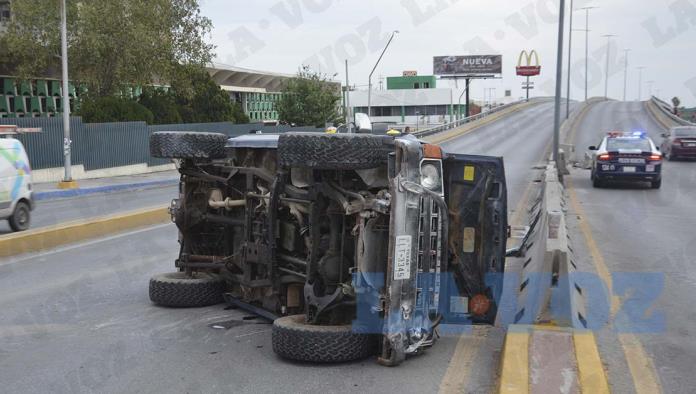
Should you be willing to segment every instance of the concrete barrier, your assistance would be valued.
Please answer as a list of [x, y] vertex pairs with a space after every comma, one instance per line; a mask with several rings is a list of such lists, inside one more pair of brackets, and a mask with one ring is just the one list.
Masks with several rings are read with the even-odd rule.
[[59, 225], [0, 236], [0, 257], [4, 257], [50, 249], [63, 245], [92, 239], [120, 232], [161, 223], [166, 223], [170, 221], [170, 217], [167, 207], [154, 207], [121, 214], [112, 215], [80, 221], [71, 222]]
[[530, 210], [530, 235], [531, 245], [525, 254], [525, 261], [522, 268], [516, 313], [514, 323], [533, 324], [546, 324], [551, 323], [559, 326], [587, 328], [585, 301], [581, 285], [576, 280], [576, 266], [565, 217], [566, 206], [565, 191], [556, 167], [553, 163], [549, 163], [543, 176], [543, 182], [538, 196]]

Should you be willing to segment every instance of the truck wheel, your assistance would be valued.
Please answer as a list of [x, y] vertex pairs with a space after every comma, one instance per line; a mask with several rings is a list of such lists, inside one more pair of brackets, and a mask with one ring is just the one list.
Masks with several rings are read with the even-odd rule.
[[172, 272], [153, 276], [150, 280], [149, 287], [149, 296], [151, 301], [159, 305], [171, 307], [199, 307], [217, 304], [223, 302], [223, 293], [225, 289], [225, 281], [217, 275], [205, 273], [194, 273], [190, 277], [184, 272]]
[[210, 159], [225, 158], [225, 153], [224, 149], [228, 136], [219, 133], [162, 131], [153, 133], [150, 137], [150, 152], [153, 157], [164, 158], [195, 159], [195, 158], [206, 159]]
[[311, 362], [345, 362], [364, 358], [377, 353], [377, 346], [376, 336], [367, 334], [353, 332], [351, 325], [330, 326], [312, 325], [305, 323], [305, 315], [293, 315], [279, 318], [274, 321], [272, 329], [272, 344], [274, 352], [284, 358], [300, 361]]
[[306, 167], [320, 169], [363, 169], [377, 167], [387, 162], [388, 154], [393, 151], [393, 138], [386, 136], [380, 136], [368, 134], [332, 134], [310, 133], [288, 133], [279, 135], [278, 146], [279, 161], [282, 166], [291, 167]]
[[16, 232], [21, 231], [28, 230], [30, 223], [30, 208], [28, 204], [23, 201], [19, 201], [16, 205], [13, 214], [8, 219], [9, 224], [12, 230]]

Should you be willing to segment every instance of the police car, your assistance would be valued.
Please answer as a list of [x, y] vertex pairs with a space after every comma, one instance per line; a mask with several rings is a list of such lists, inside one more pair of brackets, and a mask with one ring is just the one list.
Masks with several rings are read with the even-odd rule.
[[609, 181], [644, 182], [650, 182], [652, 188], [657, 189], [661, 186], [662, 155], [654, 143], [645, 132], [609, 132], [598, 146], [590, 146], [589, 148], [593, 153], [591, 171], [591, 178], [594, 187], [601, 187]]

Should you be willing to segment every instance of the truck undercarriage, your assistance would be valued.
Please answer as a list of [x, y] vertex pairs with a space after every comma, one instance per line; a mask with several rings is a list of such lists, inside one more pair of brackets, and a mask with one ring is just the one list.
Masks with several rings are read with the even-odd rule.
[[[159, 132], [153, 135], [150, 148], [154, 156], [180, 159], [180, 196], [172, 202], [170, 211], [179, 231], [180, 254], [174, 265], [180, 272], [154, 277], [150, 283], [150, 297], [155, 303], [171, 306], [198, 306], [216, 304], [224, 298], [275, 319], [273, 333], [273, 349], [283, 357], [305, 361], [345, 361], [376, 354], [381, 364], [394, 365], [434, 344], [436, 326], [443, 322], [493, 323], [500, 286], [486, 278], [490, 273], [503, 273], [507, 225], [505, 183], [501, 159], [450, 155], [410, 137], [393, 137], [353, 134], [290, 133], [281, 135], [250, 135], [230, 139], [220, 134]], [[485, 309], [470, 308], [470, 301], [477, 297], [489, 304]]]

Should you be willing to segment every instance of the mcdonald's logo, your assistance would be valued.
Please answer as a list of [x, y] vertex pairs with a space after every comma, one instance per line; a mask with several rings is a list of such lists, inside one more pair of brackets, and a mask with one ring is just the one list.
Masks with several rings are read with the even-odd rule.
[[[538, 55], [535, 49], [528, 53], [526, 50], [523, 50], [518, 58], [517, 73], [518, 76], [535, 76], [540, 74], [541, 68]], [[526, 59], [526, 64], [522, 62]], [[531, 63], [533, 59], [535, 62]]]

